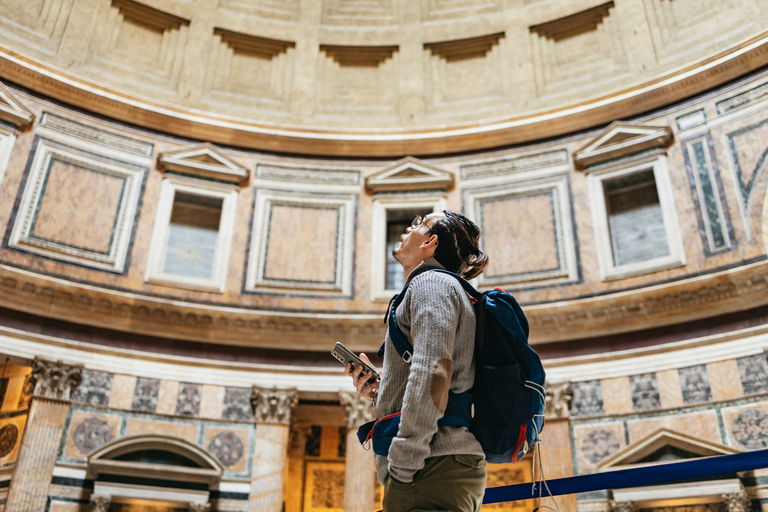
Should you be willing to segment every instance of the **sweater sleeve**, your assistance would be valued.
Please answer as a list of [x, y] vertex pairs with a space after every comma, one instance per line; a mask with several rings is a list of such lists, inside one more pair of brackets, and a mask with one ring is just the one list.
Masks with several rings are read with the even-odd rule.
[[430, 453], [429, 445], [438, 428], [437, 422], [443, 416], [447, 403], [453, 365], [452, 357], [460, 311], [460, 299], [456, 287], [448, 284], [452, 278], [435, 273], [426, 273], [413, 280], [409, 286], [410, 296], [404, 305], [410, 317], [411, 342], [414, 348], [404, 397], [398, 434], [392, 442], [389, 453], [389, 471], [395, 479], [404, 482], [412, 481], [414, 474], [424, 466], [425, 459]]

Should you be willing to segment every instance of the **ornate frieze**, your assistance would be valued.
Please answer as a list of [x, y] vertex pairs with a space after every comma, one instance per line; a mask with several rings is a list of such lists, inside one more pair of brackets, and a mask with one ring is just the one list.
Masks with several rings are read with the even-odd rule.
[[571, 402], [573, 398], [573, 392], [570, 382], [564, 382], [555, 384], [547, 383], [546, 388], [546, 403], [545, 416], [547, 419], [556, 418], [568, 418], [570, 415]]
[[292, 413], [298, 402], [298, 389], [266, 389], [255, 386], [252, 388], [251, 401], [255, 418], [257, 423], [267, 423], [290, 424], [291, 417]]
[[372, 401], [363, 397], [355, 391], [348, 391], [344, 390], [339, 392], [340, 401], [345, 414], [347, 428], [356, 428], [361, 425], [375, 419], [375, 411]]
[[32, 364], [32, 377], [36, 383], [33, 392], [34, 395], [48, 398], [65, 399], [69, 399], [74, 388], [80, 384], [83, 370], [82, 365], [71, 365], [62, 363], [61, 361], [55, 362], [46, 361], [41, 359], [35, 359]]

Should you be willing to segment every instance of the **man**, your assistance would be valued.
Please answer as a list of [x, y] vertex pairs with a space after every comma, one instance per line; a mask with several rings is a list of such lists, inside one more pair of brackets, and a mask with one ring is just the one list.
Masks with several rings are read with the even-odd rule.
[[[464, 215], [446, 210], [430, 214], [426, 218], [416, 217], [392, 253], [403, 267], [408, 287], [396, 313], [397, 325], [414, 348], [410, 364], [406, 363], [393, 346], [388, 332], [386, 337], [382, 382], [368, 383], [367, 377], [361, 378], [362, 365], [354, 369], [350, 363], [345, 370], [352, 378], [358, 393], [376, 401], [376, 416], [380, 418], [401, 411], [399, 429], [386, 456], [377, 456], [376, 465], [379, 479], [385, 488], [384, 507], [385, 512], [428, 511], [476, 512], [480, 510], [486, 482], [485, 460], [482, 447], [466, 427], [437, 425], [448, 404], [449, 391], [459, 394], [470, 391], [474, 380], [474, 346], [476, 319], [471, 299], [455, 277], [428, 269], [446, 269], [468, 279], [480, 275], [489, 259], [478, 247], [480, 232], [477, 226]], [[360, 357], [370, 363], [364, 353]]]

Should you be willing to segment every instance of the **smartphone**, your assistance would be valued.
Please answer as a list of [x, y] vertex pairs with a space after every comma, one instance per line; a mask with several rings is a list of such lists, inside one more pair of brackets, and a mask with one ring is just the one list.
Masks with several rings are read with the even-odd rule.
[[357, 366], [362, 365], [363, 369], [361, 375], [364, 375], [370, 372], [372, 374], [368, 381], [369, 383], [373, 383], [380, 378], [378, 373], [368, 364], [361, 359], [354, 353], [342, 344], [340, 342], [336, 342], [330, 353], [345, 366], [350, 362], [353, 364], [353, 368], [357, 368]]

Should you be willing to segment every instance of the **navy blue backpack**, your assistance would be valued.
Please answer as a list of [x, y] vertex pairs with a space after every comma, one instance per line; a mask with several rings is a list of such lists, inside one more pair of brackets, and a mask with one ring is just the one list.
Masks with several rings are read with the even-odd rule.
[[[521, 307], [511, 295], [500, 289], [480, 293], [465, 280], [454, 273], [439, 269], [431, 269], [455, 277], [474, 300], [477, 320], [475, 347], [476, 372], [474, 386], [469, 394], [450, 394], [445, 416], [438, 424], [468, 426], [480, 443], [489, 463], [510, 463], [519, 461], [536, 442], [544, 425], [545, 395], [545, 374], [539, 357], [528, 343], [529, 326]], [[390, 340], [406, 362], [410, 362], [412, 347], [398, 327], [395, 313], [405, 294], [407, 284], [400, 293], [392, 299], [388, 315]], [[391, 424], [389, 435], [395, 435], [397, 426]], [[377, 435], [366, 432], [369, 439], [372, 435], [375, 444]], [[383, 355], [383, 345], [379, 355]]]

